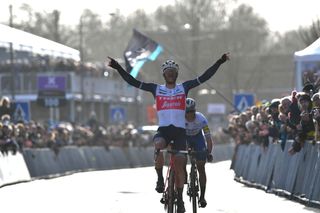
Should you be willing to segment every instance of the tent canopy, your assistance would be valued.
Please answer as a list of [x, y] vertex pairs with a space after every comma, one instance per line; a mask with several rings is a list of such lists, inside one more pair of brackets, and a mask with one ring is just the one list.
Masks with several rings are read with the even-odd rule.
[[296, 61], [320, 61], [320, 38], [319, 38], [309, 46], [302, 50], [298, 51], [294, 53], [294, 57]]
[[318, 70], [318, 68], [320, 60], [320, 38], [317, 39], [317, 40], [310, 45], [304, 49], [296, 52], [294, 54], [294, 58], [296, 63], [295, 78], [295, 86], [298, 91], [301, 91], [304, 85], [303, 78], [304, 72], [308, 71], [311, 69], [310, 68]]
[[78, 50], [69, 47], [53, 41], [40, 37], [24, 31], [20, 30], [1, 24], [0, 25], [0, 46], [7, 46], [11, 43], [13, 44], [13, 48], [17, 50], [25, 50], [42, 55], [49, 55], [55, 57], [59, 57], [71, 59], [78, 61], [80, 60], [80, 54]]

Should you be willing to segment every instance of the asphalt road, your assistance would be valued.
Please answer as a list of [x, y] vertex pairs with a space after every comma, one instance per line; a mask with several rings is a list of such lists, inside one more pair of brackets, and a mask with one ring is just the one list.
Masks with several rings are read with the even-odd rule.
[[[153, 167], [146, 167], [148, 168], [127, 169], [78, 173], [53, 179], [39, 180], [4, 187], [0, 189], [0, 212], [38, 213], [126, 213], [145, 213], [161, 213], [165, 212], [163, 206], [160, 202], [161, 195], [154, 191], [156, 175]], [[198, 213], [250, 213], [257, 212], [261, 213], [284, 212], [292, 213], [319, 212], [320, 210], [308, 207], [301, 204], [254, 188], [250, 188], [233, 180], [234, 175], [233, 171], [229, 170], [230, 161], [226, 161], [207, 165], [207, 175], [208, 179], [207, 188], [207, 196], [208, 206], [203, 209], [199, 209]], [[184, 192], [184, 196], [187, 212], [192, 212], [190, 202]]]

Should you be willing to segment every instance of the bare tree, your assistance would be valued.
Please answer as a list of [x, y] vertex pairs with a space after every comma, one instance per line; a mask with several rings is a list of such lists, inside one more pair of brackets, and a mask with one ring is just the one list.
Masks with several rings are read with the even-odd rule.
[[[240, 80], [243, 72], [245, 71], [247, 65], [246, 59], [249, 56], [256, 56], [260, 54], [265, 50], [265, 46], [269, 33], [267, 23], [265, 20], [255, 13], [252, 7], [248, 5], [243, 4], [234, 10], [229, 18], [228, 24], [225, 32], [221, 36], [227, 39], [228, 49], [233, 53], [232, 73], [228, 79], [231, 91], [230, 90], [231, 94], [235, 92], [239, 92], [239, 90], [248, 85], [243, 85]], [[259, 71], [258, 69], [253, 71]], [[252, 75], [248, 77], [251, 78]]]
[[311, 25], [309, 27], [301, 28], [299, 30], [299, 34], [302, 40], [306, 46], [308, 46], [320, 37], [320, 19], [313, 21]]

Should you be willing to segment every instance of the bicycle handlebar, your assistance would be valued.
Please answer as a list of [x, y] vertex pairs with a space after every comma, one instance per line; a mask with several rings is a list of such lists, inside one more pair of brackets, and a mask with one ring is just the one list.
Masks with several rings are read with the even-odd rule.
[[188, 150], [173, 150], [164, 149], [160, 150], [157, 151], [161, 152], [166, 152], [172, 154], [186, 154], [190, 155], [201, 154], [199, 153], [204, 154], [208, 154], [208, 151], [195, 151], [190, 149]]
[[172, 154], [186, 154], [190, 153], [186, 150], [175, 150], [161, 149], [163, 150], [159, 150], [159, 152], [166, 152]]

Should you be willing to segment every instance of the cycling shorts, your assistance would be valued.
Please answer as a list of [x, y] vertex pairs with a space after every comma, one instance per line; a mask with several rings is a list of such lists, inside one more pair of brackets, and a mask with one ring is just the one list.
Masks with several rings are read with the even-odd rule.
[[153, 139], [160, 137], [164, 139], [166, 142], [166, 147], [173, 140], [172, 149], [177, 150], [186, 150], [186, 131], [184, 128], [176, 127], [172, 125], [168, 125], [170, 126], [163, 126], [159, 127]]
[[[192, 136], [187, 136], [187, 139], [188, 147], [191, 148], [195, 151], [206, 151], [207, 147], [206, 146], [205, 139], [202, 133], [203, 132], [201, 132], [196, 135]], [[199, 161], [206, 161], [207, 153], [203, 152], [204, 153], [197, 153], [196, 155], [196, 159]]]

